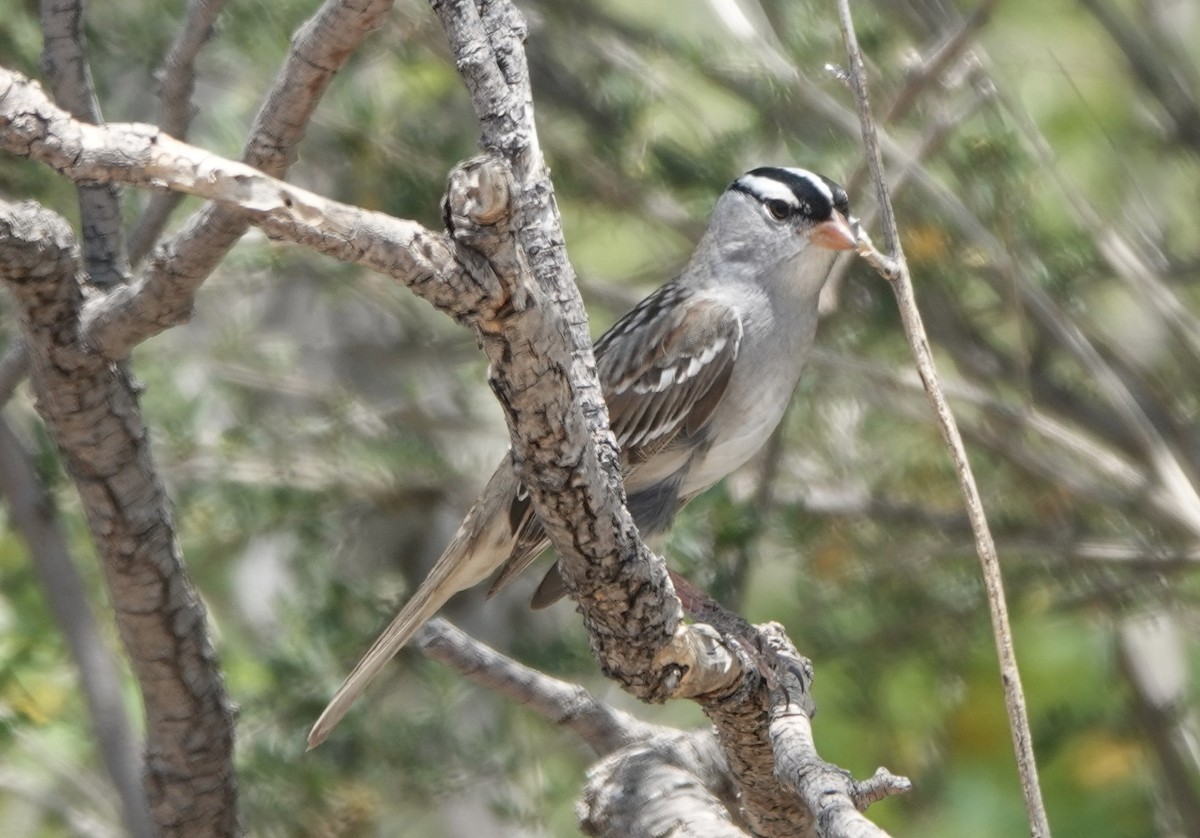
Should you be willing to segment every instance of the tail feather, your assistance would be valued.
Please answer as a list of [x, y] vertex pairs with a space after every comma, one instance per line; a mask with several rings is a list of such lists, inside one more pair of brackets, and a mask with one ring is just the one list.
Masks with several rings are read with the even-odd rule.
[[347, 677], [314, 725], [308, 736], [308, 750], [322, 743], [333, 729], [344, 717], [352, 705], [390, 660], [405, 646], [420, 627], [426, 622], [458, 591], [457, 587], [444, 584], [453, 574], [454, 565], [444, 560], [448, 557], [444, 554], [430, 575], [377, 639]]
[[339, 688], [310, 731], [308, 738], [308, 750], [320, 745], [347, 713], [352, 705], [385, 666], [409, 641], [416, 632], [456, 593], [477, 584], [510, 556], [515, 546], [515, 537], [506, 515], [501, 514], [511, 503], [516, 491], [517, 481], [507, 457], [490, 481], [481, 498], [468, 514], [458, 532], [415, 593], [364, 655]]

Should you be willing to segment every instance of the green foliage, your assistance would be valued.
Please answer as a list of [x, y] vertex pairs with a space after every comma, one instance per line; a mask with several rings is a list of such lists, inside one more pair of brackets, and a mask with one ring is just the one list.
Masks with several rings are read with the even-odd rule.
[[[254, 835], [569, 834], [589, 755], [566, 733], [406, 652], [326, 745], [306, 755], [303, 736], [336, 684], [436, 556], [506, 443], [471, 337], [387, 281], [249, 234], [204, 288], [192, 323], [157, 338], [133, 358], [156, 453], [174, 500], [181, 544], [209, 612], [230, 691], [239, 705], [238, 764], [246, 827]], [[1197, 152], [1176, 138], [1108, 35], [1079, 5], [1006, 2], [977, 38], [978, 65], [956, 63], [886, 130], [910, 154], [946, 123], [945, 135], [897, 191], [905, 247], [1000, 546], [1051, 819], [1058, 837], [1172, 835], [1162, 765], [1134, 710], [1133, 686], [1116, 658], [1124, 618], [1159, 608], [1194, 624], [1199, 581], [1186, 562], [1154, 561], [1195, 541], [1148, 485], [1123, 481], [1154, 470], [1092, 373], [1020, 295], [1026, 285], [1044, 294], [1126, 382], [1192, 476], [1200, 389], [1194, 358], [1145, 297], [1120, 276], [1102, 234], [1113, 228], [1140, 246], [1185, 312], [1198, 312]], [[1008, 836], [1026, 831], [979, 576], [951, 466], [915, 386], [890, 291], [857, 266], [845, 275], [777, 449], [687, 509], [667, 545], [674, 565], [755, 621], [780, 620], [816, 668], [816, 734], [822, 755], [863, 777], [881, 764], [914, 779], [914, 792], [870, 810], [894, 834]], [[705, 4], [682, 16], [668, 3], [531, 2], [529, 51], [539, 125], [572, 253], [598, 330], [681, 265], [717, 192], [742, 169], [765, 162], [797, 163], [849, 182], [862, 156], [847, 92], [824, 65], [844, 61], [829, 4], [764, 2], [757, 35], [741, 38]], [[330, 197], [435, 225], [446, 170], [477, 149], [475, 118], [428, 9], [407, 1], [352, 59], [323, 99], [289, 178]], [[102, 775], [70, 665], [15, 534], [3, 529], [0, 548], [0, 761], [55, 794], [68, 795]], [[201, 60], [192, 142], [235, 157], [294, 31], [313, 4], [230, 4]], [[694, 707], [636, 708], [599, 676], [571, 608], [528, 614], [528, 583], [490, 603], [468, 594], [450, 606], [450, 616], [528, 664], [589, 686], [604, 699], [666, 724], [703, 725]], [[89, 16], [89, 52], [103, 109], [110, 119], [154, 120], [153, 77], [183, 8], [119, 2]], [[958, 25], [913, 2], [855, 8], [879, 114], [911, 80], [911, 51], [927, 56]], [[96, 611], [107, 608], [77, 503], [24, 394], [6, 412], [19, 417], [85, 566]], [[0, 196], [34, 198], [75, 220], [74, 190], [44, 168], [0, 158]], [[36, 74], [40, 38], [31, 5], [0, 0], [0, 65]], [[0, 819], [35, 835], [64, 834], [63, 821], [8, 790], [0, 794]], [[1126, 563], [1081, 557], [1080, 544], [1120, 541], [1146, 550]], [[1187, 638], [1187, 707], [1196, 707], [1200, 649]], [[851, 196], [857, 214], [872, 213], [871, 191], [859, 182]], [[16, 321], [0, 298], [0, 341], [12, 342]], [[1105, 472], [1086, 446], [1119, 463]], [[187, 201], [172, 222], [179, 226], [198, 205]], [[130, 219], [146, 199], [126, 193]]]

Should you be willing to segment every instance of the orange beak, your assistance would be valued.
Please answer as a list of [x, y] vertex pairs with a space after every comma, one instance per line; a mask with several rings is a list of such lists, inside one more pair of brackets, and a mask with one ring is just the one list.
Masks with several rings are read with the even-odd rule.
[[857, 236], [848, 220], [838, 210], [833, 210], [832, 218], [817, 225], [813, 230], [810, 237], [811, 241], [818, 246], [833, 250], [848, 250], [856, 248]]

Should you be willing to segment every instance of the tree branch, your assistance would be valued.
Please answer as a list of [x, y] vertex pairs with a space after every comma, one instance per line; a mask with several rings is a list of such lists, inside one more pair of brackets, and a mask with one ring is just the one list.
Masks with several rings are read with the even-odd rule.
[[868, 97], [863, 63], [847, 0], [838, 0], [839, 19], [849, 60], [850, 80], [858, 107], [861, 129], [872, 179], [875, 185], [888, 256], [882, 258], [863, 236], [860, 252], [892, 285], [920, 375], [957, 472], [980, 559], [1000, 668], [1007, 713], [1033, 838], [1048, 838], [1050, 831], [1039, 784], [1025, 701], [1015, 654], [998, 558], [982, 503], [957, 425], [942, 392], [912, 285], [882, 167], [882, 158]]
[[551, 722], [575, 733], [600, 755], [609, 754], [633, 742], [641, 741], [662, 730], [659, 726], [649, 724], [598, 701], [583, 687], [558, 680], [521, 664], [499, 653], [440, 618], [435, 618], [425, 625], [414, 638], [415, 645], [427, 656], [460, 673], [475, 683], [531, 710]]
[[[45, 39], [41, 63], [57, 103], [79, 119], [95, 124], [103, 121], [86, 55], [82, 0], [41, 0], [40, 19]], [[123, 220], [119, 190], [112, 184], [79, 184], [77, 188], [82, 226], [83, 260], [90, 281], [98, 287], [109, 288], [124, 284], [130, 277], [129, 261], [126, 254], [122, 226]]]
[[[181, 231], [153, 251], [137, 284], [110, 295], [89, 312], [88, 338], [111, 358], [123, 358], [138, 342], [190, 318], [195, 292], [248, 227], [249, 220], [235, 207], [209, 205], [191, 218]], [[369, 34], [379, 27], [392, 5], [391, 0], [328, 0], [319, 11], [296, 32], [287, 57], [254, 122], [242, 154], [242, 162], [279, 177], [288, 169], [313, 112], [339, 68]]]
[[[641, 544], [624, 502], [617, 448], [607, 425], [607, 409], [598, 383], [586, 315], [566, 253], [551, 184], [537, 143], [523, 50], [524, 22], [510, 3], [434, 2], [481, 122], [484, 147], [498, 149], [512, 169], [513, 193], [496, 197], [490, 229], [471, 228], [489, 215], [453, 206], [468, 184], [449, 186], [450, 217], [464, 265], [479, 261], [469, 251], [481, 253], [511, 298], [502, 321], [481, 324], [480, 340], [491, 362], [490, 383], [505, 410], [513, 443], [514, 461], [550, 539], [562, 561], [568, 586], [583, 609], [594, 652], [607, 672], [644, 700], [664, 700], [679, 684], [654, 660], [671, 641], [681, 618], [680, 606], [671, 593], [664, 565]], [[466, 166], [463, 177], [495, 180], [504, 177], [483, 164]], [[580, 509], [605, 524], [577, 533]]]
[[737, 815], [737, 789], [729, 781], [728, 769], [717, 741], [706, 731], [682, 732], [664, 730], [655, 735], [616, 751], [590, 769], [582, 800], [578, 807], [583, 834], [611, 838], [670, 835], [692, 838], [744, 838], [748, 834]]
[[[158, 126], [166, 133], [181, 140], [185, 139], [195, 111], [192, 99], [195, 82], [195, 61], [200, 51], [212, 36], [216, 20], [228, 0], [190, 0], [185, 17], [157, 73], [159, 106]], [[159, 238], [172, 212], [183, 198], [182, 192], [166, 192], [153, 195], [129, 235], [129, 259], [132, 264], [137, 265]]]
[[69, 228], [61, 218], [32, 204], [15, 206], [0, 203], [0, 275], [18, 302], [40, 412], [78, 488], [102, 565], [121, 637], [140, 684], [147, 715], [148, 749], [146, 765], [149, 804], [162, 835], [231, 835], [239, 832], [232, 760], [233, 716], [206, 632], [205, 611], [184, 570], [174, 532], [169, 502], [154, 466], [135, 391], [121, 367], [85, 348], [78, 340], [82, 294], [76, 279], [76, 251]]
[[142, 778], [143, 766], [138, 740], [123, 705], [118, 665], [106, 644], [90, 607], [52, 501], [7, 419], [0, 413], [0, 493], [8, 504], [11, 525], [25, 541], [32, 564], [54, 619], [65, 639], [78, 673], [100, 754], [121, 799], [126, 830], [136, 838], [152, 838], [157, 834], [149, 814]]
[[475, 682], [574, 732], [606, 759], [591, 768], [581, 804], [581, 824], [586, 834], [612, 836], [663, 834], [669, 826], [687, 829], [687, 835], [725, 835], [743, 838], [746, 833], [736, 825], [730, 812], [737, 812], [736, 792], [725, 760], [710, 731], [683, 732], [646, 723], [601, 703], [581, 687], [554, 679], [505, 657], [437, 617], [416, 635], [417, 646], [426, 654]]
[[1200, 76], [1188, 53], [1173, 48], [1172, 44], [1160, 39], [1156, 41], [1151, 36], [1152, 31], [1128, 19], [1120, 10], [1104, 0], [1082, 0], [1081, 5], [1090, 12], [1104, 28], [1115, 45], [1124, 53], [1134, 77], [1159, 103], [1171, 122], [1178, 141], [1191, 149], [1193, 153], [1200, 152], [1200, 104], [1195, 93]]

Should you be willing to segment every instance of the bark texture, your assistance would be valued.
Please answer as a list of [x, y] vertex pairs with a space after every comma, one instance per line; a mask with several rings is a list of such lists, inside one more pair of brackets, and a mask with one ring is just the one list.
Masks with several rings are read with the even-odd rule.
[[37, 577], [55, 622], [64, 637], [79, 670], [79, 682], [84, 695], [100, 755], [120, 797], [125, 827], [132, 838], [153, 838], [157, 833], [149, 812], [143, 780], [143, 762], [139, 741], [122, 700], [121, 669], [107, 643], [88, 600], [85, 583], [71, 554], [65, 529], [58, 515], [54, 499], [40, 479], [33, 462], [5, 416], [0, 413], [0, 494], [6, 503], [11, 526], [25, 542]]
[[146, 759], [147, 792], [152, 813], [163, 835], [230, 835], [239, 832], [232, 760], [233, 715], [208, 636], [204, 609], [184, 569], [174, 534], [170, 504], [155, 468], [134, 387], [120, 365], [91, 350], [79, 339], [82, 296], [79, 280], [78, 249], [64, 220], [32, 204], [1, 205], [0, 215], [0, 276], [17, 300], [30, 357], [37, 407], [59, 448], [68, 471], [79, 490], [103, 568], [120, 635], [142, 688], [148, 735]]
[[[285, 169], [316, 99], [349, 51], [389, 5], [329, 2], [294, 41], [292, 57], [298, 64], [264, 108], [241, 163], [221, 159], [145, 125], [88, 125], [53, 106], [34, 83], [0, 69], [0, 148], [50, 165], [71, 180], [167, 188], [217, 201], [153, 254], [141, 281], [99, 300], [84, 321], [71, 236], [58, 218], [29, 206], [10, 213], [5, 276], [21, 303], [39, 406], [80, 489], [151, 719], [151, 803], [166, 832], [226, 835], [237, 831], [231, 768], [232, 719], [204, 632], [204, 616], [180, 564], [166, 497], [154, 473], [133, 389], [116, 362], [143, 338], [186, 319], [195, 289], [249, 223], [271, 235], [384, 272], [474, 330], [491, 363], [490, 381], [507, 417], [516, 466], [559, 557], [601, 667], [633, 695], [649, 701], [692, 697], [712, 719], [725, 760], [706, 760], [704, 770], [646, 742], [632, 746], [623, 769], [596, 773], [620, 785], [592, 794], [588, 826], [598, 834], [669, 830], [674, 834], [725, 834], [742, 828], [763, 836], [855, 835], [811, 816], [815, 805], [799, 783], [780, 779], [779, 766], [797, 764], [820, 784], [838, 771], [773, 731], [782, 707], [809, 711], [796, 692], [777, 688], [798, 666], [794, 650], [773, 648], [755, 628], [712, 612], [714, 627], [682, 621], [682, 606], [664, 566], [641, 542], [625, 505], [617, 453], [596, 375], [587, 320], [566, 252], [549, 175], [538, 147], [524, 46], [525, 23], [510, 2], [433, 2], [480, 120], [485, 154], [452, 172], [444, 210], [449, 233], [330, 201], [272, 178]], [[654, 811], [635, 824], [606, 816], [650, 802], [634, 793], [654, 791], [705, 803], [704, 826]], [[868, 798], [834, 782], [830, 799], [854, 809]], [[646, 749], [662, 751], [655, 765], [645, 759]], [[308, 84], [310, 98], [290, 92]]]

